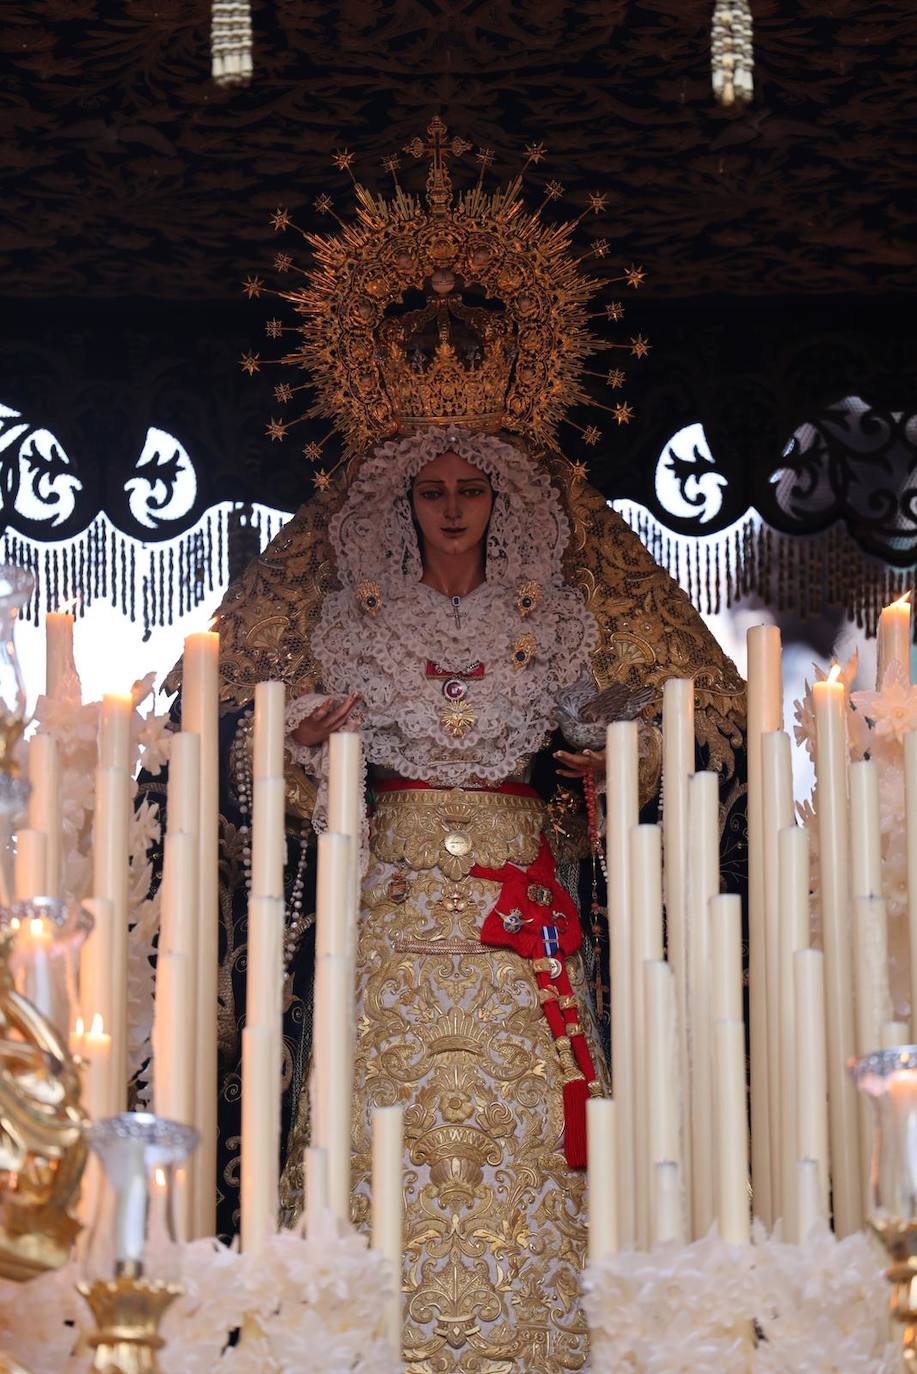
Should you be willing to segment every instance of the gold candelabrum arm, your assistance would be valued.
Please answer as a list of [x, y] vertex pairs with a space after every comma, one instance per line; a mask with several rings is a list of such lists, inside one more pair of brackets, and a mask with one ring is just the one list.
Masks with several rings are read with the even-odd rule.
[[69, 1211], [78, 1191], [86, 1157], [85, 1130], [88, 1122], [80, 1106], [80, 1084], [76, 1065], [57, 1032], [32, 1004], [14, 990], [3, 950], [0, 954], [0, 1275], [21, 1282], [66, 1263], [80, 1226]]

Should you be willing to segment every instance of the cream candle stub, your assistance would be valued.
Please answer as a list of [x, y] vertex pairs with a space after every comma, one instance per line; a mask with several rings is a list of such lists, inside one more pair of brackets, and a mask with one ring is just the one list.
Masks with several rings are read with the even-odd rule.
[[629, 833], [639, 820], [639, 727], [636, 721], [611, 722], [606, 731], [606, 851], [608, 879], [609, 985], [611, 992], [611, 1067], [618, 1121], [616, 1199], [621, 1244], [635, 1242], [634, 1170], [635, 1056], [639, 1051], [635, 1041], [631, 980], [632, 952]]
[[[675, 981], [677, 1028], [679, 1047], [678, 1077], [682, 1084], [690, 1082], [687, 1015], [688, 1007], [688, 955], [687, 910], [688, 780], [695, 766], [694, 681], [686, 678], [671, 678], [663, 684], [663, 761], [662, 784], [664, 796], [663, 821], [665, 860], [665, 900], [667, 923], [668, 957]], [[688, 1095], [682, 1092], [680, 1107], [680, 1134], [683, 1144], [682, 1168], [685, 1179], [691, 1175], [691, 1134], [687, 1111]], [[646, 1243], [648, 1220], [648, 1180], [643, 1190], [644, 1220], [642, 1239]]]
[[403, 1109], [398, 1105], [376, 1108], [373, 1119], [372, 1150], [372, 1247], [386, 1258], [390, 1266], [393, 1289], [385, 1302], [385, 1326], [389, 1343], [400, 1359], [402, 1342], [402, 1306], [401, 1283], [403, 1234]]
[[588, 1255], [590, 1263], [596, 1263], [619, 1248], [615, 1180], [616, 1170], [617, 1128], [615, 1103], [609, 1098], [590, 1098], [587, 1102], [587, 1181], [589, 1205], [588, 1218]]
[[43, 894], [52, 897], [60, 897], [62, 835], [60, 761], [57, 739], [51, 734], [40, 732], [33, 735], [28, 748], [30, 792], [28, 811], [28, 828], [40, 831], [46, 835], [47, 850]]
[[609, 984], [612, 995], [612, 1076], [617, 1116], [617, 1173], [616, 1196], [621, 1244], [628, 1245], [637, 1239], [637, 1218], [634, 1207], [634, 1078], [638, 1071], [634, 1031], [634, 1001], [631, 994], [632, 937], [631, 924], [630, 832], [639, 819], [639, 726], [636, 720], [615, 720], [605, 732], [605, 838], [608, 879]]
[[849, 824], [847, 800], [847, 757], [846, 690], [836, 664], [827, 680], [814, 683], [813, 692], [816, 726], [816, 775], [820, 886], [825, 985], [827, 1037], [831, 1050], [828, 1062], [828, 1087], [835, 1228], [840, 1238], [861, 1228], [863, 1217], [859, 1109], [856, 1090], [845, 1067], [855, 1053], [854, 992], [851, 962], [851, 931], [849, 897]]
[[218, 876], [219, 848], [219, 634], [210, 631], [190, 635], [185, 639], [181, 709], [181, 729], [200, 736], [199, 819], [197, 828], [198, 872], [197, 1019], [195, 1037], [195, 1102], [200, 1144], [191, 1165], [195, 1179], [195, 1236], [213, 1235], [215, 1228], [215, 1195], [217, 1120], [217, 1027], [219, 947], [219, 899]]
[[783, 729], [782, 650], [780, 632], [776, 625], [763, 624], [750, 627], [747, 633], [747, 700], [748, 844], [749, 876], [748, 895], [752, 1161], [757, 1215], [769, 1226], [774, 1220], [774, 1181], [778, 1162], [772, 1158], [772, 1132], [770, 1118], [769, 1013], [767, 997], [767, 975], [762, 735]]
[[910, 591], [881, 611], [877, 631], [877, 689], [881, 690], [885, 675], [893, 662], [897, 662], [906, 681], [910, 682], [911, 630], [911, 616]]
[[79, 680], [76, 674], [73, 645], [75, 616], [68, 612], [57, 611], [47, 613], [45, 620], [46, 678], [45, 693], [49, 698], [58, 699], [70, 693], [79, 696]]

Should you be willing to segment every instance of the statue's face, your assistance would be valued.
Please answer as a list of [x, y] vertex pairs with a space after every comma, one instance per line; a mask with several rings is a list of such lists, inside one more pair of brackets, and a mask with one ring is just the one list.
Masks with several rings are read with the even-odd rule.
[[411, 495], [413, 509], [422, 537], [423, 549], [433, 549], [452, 556], [467, 554], [484, 543], [493, 504], [493, 490], [485, 474], [455, 453], [445, 452], [422, 468], [414, 480]]

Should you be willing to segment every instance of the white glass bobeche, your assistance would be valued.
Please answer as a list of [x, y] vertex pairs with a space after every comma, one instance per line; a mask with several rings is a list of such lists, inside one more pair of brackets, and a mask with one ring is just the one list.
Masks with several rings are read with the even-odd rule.
[[88, 1143], [105, 1170], [84, 1262], [85, 1276], [89, 1281], [126, 1277], [175, 1282], [180, 1278], [181, 1235], [177, 1217], [177, 1178], [198, 1143], [198, 1133], [193, 1127], [144, 1113], [125, 1113], [96, 1122], [88, 1133]]

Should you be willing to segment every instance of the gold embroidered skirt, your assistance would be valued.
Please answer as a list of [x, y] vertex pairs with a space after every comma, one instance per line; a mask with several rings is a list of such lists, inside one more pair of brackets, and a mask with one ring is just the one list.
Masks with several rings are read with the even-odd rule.
[[[578, 1293], [586, 1246], [585, 1175], [568, 1169], [563, 1152], [563, 1068], [542, 1010], [531, 965], [513, 952], [481, 946], [478, 930], [500, 893], [500, 884], [473, 877], [471, 867], [528, 866], [537, 857], [544, 807], [536, 797], [494, 792], [407, 790], [381, 793], [371, 825], [371, 862], [364, 884], [358, 945], [354, 1136], [354, 1214], [360, 1224], [368, 1218], [372, 1117], [375, 1107], [401, 1102], [405, 1112], [405, 1256], [403, 1268], [406, 1370], [413, 1374], [549, 1374], [585, 1368], [588, 1341]], [[578, 955], [567, 963], [595, 1063], [602, 1061]]]

